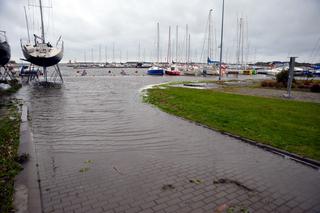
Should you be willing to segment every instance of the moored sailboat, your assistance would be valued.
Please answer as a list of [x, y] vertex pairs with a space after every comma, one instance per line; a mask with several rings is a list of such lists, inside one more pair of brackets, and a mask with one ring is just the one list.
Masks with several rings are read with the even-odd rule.
[[[164, 75], [164, 69], [155, 65], [152, 66], [152, 67], [148, 69], [147, 74], [150, 75]], [[157, 64], [159, 64], [160, 49], [159, 38], [160, 40], [159, 35], [159, 23], [157, 23]]]
[[208, 31], [207, 50], [207, 62], [204, 66], [203, 64], [202, 71], [203, 75], [217, 75], [219, 74], [218, 63], [220, 62], [213, 61], [212, 58], [212, 40], [212, 25], [211, 27], [212, 21], [212, 13], [213, 9], [211, 9], [209, 10], [208, 21]]

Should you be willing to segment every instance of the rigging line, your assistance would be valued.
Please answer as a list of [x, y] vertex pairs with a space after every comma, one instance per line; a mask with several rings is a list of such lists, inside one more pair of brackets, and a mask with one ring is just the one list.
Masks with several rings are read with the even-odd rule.
[[207, 21], [205, 27], [205, 32], [203, 42], [202, 48], [200, 56], [200, 58], [199, 62], [202, 62], [202, 58], [203, 56], [206, 43], [207, 37], [207, 33], [209, 20], [207, 18]]
[[[311, 58], [315, 60], [311, 61], [317, 63], [317, 60], [316, 62], [318, 55], [320, 59], [320, 44], [319, 42], [319, 46], [316, 51], [313, 58]], [[318, 63], [319, 63], [319, 62], [318, 61]]]
[[313, 48], [310, 56], [312, 59], [315, 52], [316, 51], [318, 46], [320, 42], [320, 37], [319, 37], [316, 42], [316, 44]]

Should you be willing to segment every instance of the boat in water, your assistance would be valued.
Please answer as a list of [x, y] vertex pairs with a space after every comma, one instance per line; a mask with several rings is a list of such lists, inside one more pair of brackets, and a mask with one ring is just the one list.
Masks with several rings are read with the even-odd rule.
[[207, 42], [207, 58], [206, 65], [205, 63], [202, 67], [202, 73], [204, 76], [209, 75], [219, 75], [219, 66], [218, 68], [219, 62], [217, 61], [212, 60], [213, 56], [213, 51], [212, 47], [213, 42], [212, 33], [212, 9], [209, 10], [208, 21], [208, 34], [206, 44]]
[[178, 68], [179, 67], [175, 65], [171, 65], [165, 72], [166, 75], [173, 75], [177, 76], [181, 75], [181, 73]]
[[9, 45], [7, 40], [6, 33], [5, 31], [0, 31], [0, 66], [4, 66], [9, 62], [11, 55], [10, 45]]
[[147, 72], [148, 75], [164, 75], [164, 69], [156, 66], [152, 66], [154, 67], [149, 68]]
[[184, 67], [183, 74], [185, 75], [198, 76], [202, 74], [200, 69], [199, 66], [195, 65], [187, 65]]

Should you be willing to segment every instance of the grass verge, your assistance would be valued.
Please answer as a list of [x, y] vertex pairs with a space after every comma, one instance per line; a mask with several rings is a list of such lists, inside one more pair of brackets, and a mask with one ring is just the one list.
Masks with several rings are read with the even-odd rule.
[[20, 114], [16, 103], [11, 101], [8, 103], [0, 105], [0, 212], [3, 213], [12, 212], [13, 210], [14, 179], [14, 178], [19, 172], [22, 168], [18, 162], [17, 164], [18, 154], [19, 139], [20, 123]]
[[166, 112], [194, 121], [223, 132], [228, 132], [291, 152], [307, 157], [320, 160], [320, 104], [276, 99], [242, 95], [225, 93], [219, 91], [190, 89], [184, 88], [167, 87], [166, 89], [160, 89], [154, 88], [148, 90], [148, 95], [143, 99], [147, 102], [157, 106]]
[[0, 98], [1, 96], [10, 95], [16, 92], [20, 89], [22, 85], [17, 81], [19, 80], [13, 79], [15, 80], [5, 81], [0, 81], [0, 83], [8, 83], [11, 87], [7, 90], [1, 90], [0, 88]]

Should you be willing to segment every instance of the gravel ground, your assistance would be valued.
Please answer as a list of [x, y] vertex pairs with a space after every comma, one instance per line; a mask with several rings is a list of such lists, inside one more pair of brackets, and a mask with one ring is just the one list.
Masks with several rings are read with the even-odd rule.
[[[269, 97], [285, 99], [284, 94], [287, 94], [286, 90], [272, 89], [259, 88], [241, 87], [226, 87], [218, 89], [230, 93], [243, 94], [257, 96]], [[291, 93], [292, 97], [291, 99], [300, 101], [313, 102], [320, 103], [320, 93], [307, 92], [301, 91], [292, 91]]]

